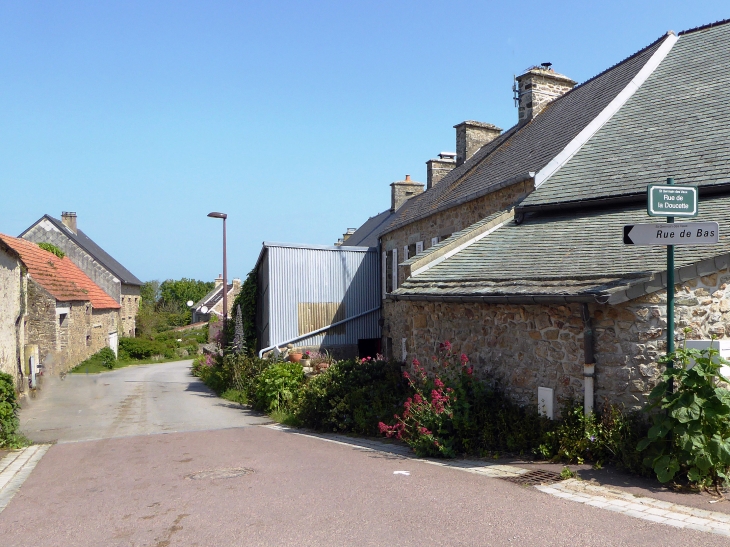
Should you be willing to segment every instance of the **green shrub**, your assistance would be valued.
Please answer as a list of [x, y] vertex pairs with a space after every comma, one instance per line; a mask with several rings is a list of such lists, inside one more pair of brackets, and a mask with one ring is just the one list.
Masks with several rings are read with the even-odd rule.
[[646, 430], [645, 422], [638, 413], [625, 414], [617, 407], [610, 407], [585, 417], [582, 406], [569, 401], [564, 404], [561, 420], [550, 420], [539, 415], [535, 406], [520, 406], [507, 396], [496, 382], [488, 383], [476, 379], [465, 355], [454, 352], [448, 342], [443, 343], [434, 359], [435, 371], [429, 375], [416, 359], [413, 364], [414, 374], [403, 373], [409, 383], [411, 396], [406, 399], [402, 413], [393, 420], [384, 420], [379, 426], [380, 431], [388, 436], [402, 439], [412, 447], [418, 455], [449, 457], [455, 454], [493, 454], [497, 453], [530, 454], [540, 457], [575, 462], [591, 461], [598, 464], [611, 463], [636, 471], [642, 471], [641, 459], [634, 447]]
[[356, 360], [349, 360], [334, 363], [322, 373], [310, 379], [303, 387], [294, 414], [303, 426], [326, 431], [349, 432], [367, 435], [377, 435], [379, 422], [392, 420], [393, 414], [397, 411], [407, 394], [399, 363], [381, 361], [365, 360], [361, 362]]
[[65, 252], [55, 245], [50, 243], [42, 242], [37, 244], [40, 248], [52, 253], [61, 259], [65, 257]]
[[113, 350], [108, 347], [104, 347], [96, 353], [92, 355], [72, 369], [75, 371], [82, 371], [86, 369], [89, 369], [95, 372], [102, 368], [111, 370], [117, 365], [117, 359]]
[[28, 444], [27, 439], [18, 432], [19, 424], [19, 420], [17, 415], [19, 408], [13, 383], [13, 377], [9, 374], [0, 372], [0, 448], [6, 448], [13, 449], [20, 448]]
[[[662, 375], [662, 380], [650, 394], [650, 409], [660, 410], [653, 414], [653, 426], [649, 429], [647, 437], [639, 442], [637, 447], [639, 451], [646, 451], [645, 464], [652, 468], [660, 482], [668, 482], [680, 473], [692, 483], [703, 488], [713, 487], [719, 492], [719, 488], [728, 484], [730, 473], [730, 391], [717, 383], [729, 381], [720, 374], [720, 367], [730, 363], [719, 356], [717, 349], [699, 350], [682, 348], [659, 361], [666, 364], [671, 360], [675, 366], [666, 368]], [[692, 359], [696, 364], [689, 368]]]
[[143, 339], [144, 338], [129, 338], [123, 337], [119, 339], [119, 349], [131, 358], [137, 360], [148, 359], [155, 355], [164, 355], [170, 358], [174, 357], [174, 348], [170, 348], [164, 343], [160, 341]]
[[543, 440], [538, 449], [538, 453], [545, 458], [572, 462], [581, 464], [588, 461], [600, 466], [607, 462], [639, 474], [646, 474], [647, 470], [642, 463], [642, 459], [635, 445], [646, 433], [648, 425], [639, 412], [625, 413], [615, 404], [585, 416], [582, 404], [568, 401], [561, 412], [562, 420], [556, 421], [553, 430], [545, 432]]
[[303, 367], [299, 363], [287, 362], [280, 362], [264, 369], [255, 379], [255, 397], [254, 406], [265, 411], [288, 409], [295, 403], [300, 388], [304, 381]]

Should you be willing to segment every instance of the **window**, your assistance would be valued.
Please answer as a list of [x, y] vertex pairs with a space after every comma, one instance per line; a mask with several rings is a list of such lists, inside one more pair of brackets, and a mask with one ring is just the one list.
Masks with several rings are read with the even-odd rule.
[[403, 247], [403, 256], [402, 260], [408, 260], [410, 256], [409, 253], [409, 246], [407, 245]]
[[397, 249], [392, 249], [392, 290], [397, 289], [398, 285], [398, 253]]
[[59, 315], [59, 326], [63, 328], [68, 326], [68, 314], [66, 313], [62, 313], [60, 314]]
[[415, 244], [415, 253], [418, 254], [422, 253], [423, 252], [423, 248], [424, 242], [422, 241], [420, 241]]
[[432, 247], [438, 244], [439, 242], [439, 238], [438, 236], [436, 237], [431, 238], [431, 245]]

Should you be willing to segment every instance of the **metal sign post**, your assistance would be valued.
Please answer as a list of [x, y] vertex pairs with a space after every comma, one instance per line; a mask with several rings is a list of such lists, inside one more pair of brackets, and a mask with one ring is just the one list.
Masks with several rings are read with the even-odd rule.
[[[673, 178], [668, 178], [666, 185], [648, 185], [647, 190], [647, 215], [652, 216], [666, 216], [666, 224], [640, 224], [624, 226], [624, 243], [631, 245], [666, 245], [667, 249], [667, 356], [675, 351], [674, 333], [675, 329], [674, 309], [675, 285], [674, 245], [696, 244], [713, 244], [719, 242], [719, 225], [715, 222], [680, 223], [675, 224], [675, 217], [696, 217], [698, 213], [698, 190], [697, 186], [675, 185]], [[668, 369], [673, 367], [673, 362], [667, 362]]]
[[[675, 334], [674, 306], [675, 288], [674, 246], [675, 245], [668, 245], [667, 248], [667, 355], [671, 355], [675, 350], [675, 346], [674, 342]], [[667, 185], [674, 185], [674, 178], [667, 178]], [[674, 223], [674, 216], [667, 216], [667, 223]], [[651, 201], [652, 189], [649, 188], [649, 207], [651, 210]], [[694, 216], [697, 214], [697, 201], [695, 196]], [[667, 361], [667, 368], [673, 368], [673, 361]], [[673, 382], [669, 381], [669, 392], [673, 392]]]

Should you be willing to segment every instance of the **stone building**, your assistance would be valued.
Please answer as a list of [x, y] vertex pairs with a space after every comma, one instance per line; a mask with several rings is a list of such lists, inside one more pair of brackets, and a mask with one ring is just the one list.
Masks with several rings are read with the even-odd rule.
[[[407, 201], [380, 235], [382, 252], [397, 257], [398, 268], [382, 267], [390, 281], [385, 287], [383, 339], [392, 357], [427, 361], [440, 342], [447, 339], [471, 358], [479, 375], [498, 378], [519, 402], [551, 406], [570, 397], [585, 398], [589, 407], [593, 400], [640, 408], [659, 377], [657, 358], [666, 351], [666, 248], [623, 245], [623, 225], [651, 221], [646, 212], [646, 186], [673, 176], [677, 183], [700, 186], [699, 220], [720, 223], [719, 245], [676, 247], [677, 338], [682, 339], [685, 326], [693, 339], [730, 338], [730, 247], [726, 218], [730, 200], [730, 127], [724, 105], [730, 97], [730, 23], [722, 22], [675, 35], [671, 32], [629, 58], [578, 86], [543, 65], [518, 78], [520, 107], [517, 124], [478, 149], [457, 166], [424, 193]], [[536, 95], [547, 90], [554, 95], [549, 102]], [[555, 78], [555, 86], [546, 88], [549, 77]]]
[[[4, 256], [14, 256], [27, 276], [22, 286], [25, 290], [25, 312], [23, 316], [23, 333], [16, 352], [22, 352], [21, 347], [37, 346], [39, 359], [46, 373], [65, 372], [104, 347], [111, 347], [116, 354], [120, 321], [120, 305], [97, 285], [66, 256], [61, 258], [52, 253], [42, 249], [37, 244], [21, 239], [0, 234], [0, 242], [5, 250]], [[17, 273], [12, 273], [13, 282], [18, 281]], [[5, 268], [0, 268], [2, 275], [6, 277]]]
[[[192, 312], [192, 323], [204, 322], [208, 322], [213, 314], [221, 320], [223, 317], [223, 280], [221, 274], [215, 280], [215, 287], [199, 301], [193, 305]], [[241, 279], [235, 278], [232, 282], [228, 284], [227, 302], [228, 308], [228, 317], [232, 316], [232, 310], [233, 302], [241, 289]]]
[[121, 324], [120, 335], [130, 337], [135, 336], [136, 316], [139, 308], [141, 281], [77, 227], [77, 215], [73, 212], [63, 212], [61, 221], [46, 214], [22, 233], [19, 237], [37, 243], [51, 243], [64, 251], [70, 260], [84, 272], [94, 283], [100, 287], [120, 305]]
[[0, 240], [0, 372], [11, 374], [15, 379], [17, 385], [19, 385], [21, 366], [24, 360], [25, 331], [24, 327], [27, 307], [26, 297], [27, 291], [27, 276], [25, 267], [18, 253]]

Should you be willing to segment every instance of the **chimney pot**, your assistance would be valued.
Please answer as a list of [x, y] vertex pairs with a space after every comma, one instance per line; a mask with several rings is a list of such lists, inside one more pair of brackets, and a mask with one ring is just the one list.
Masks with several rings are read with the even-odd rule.
[[75, 234], [77, 234], [77, 214], [74, 212], [67, 212], [63, 211], [62, 214], [62, 223], [70, 230]]

